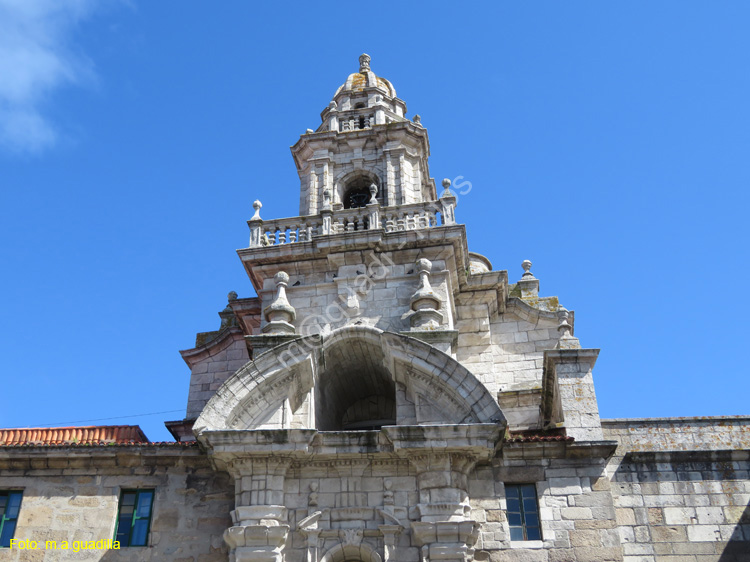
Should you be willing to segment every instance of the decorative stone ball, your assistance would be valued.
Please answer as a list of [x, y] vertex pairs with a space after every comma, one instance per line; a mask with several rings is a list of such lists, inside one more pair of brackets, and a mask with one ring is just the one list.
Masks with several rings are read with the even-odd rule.
[[451, 182], [448, 178], [444, 178], [442, 181], [442, 185], [446, 190], [450, 188], [451, 184]]
[[230, 291], [227, 296], [229, 302], [236, 300], [238, 297], [238, 293], [234, 291]]
[[419, 258], [416, 263], [419, 273], [428, 273], [431, 271], [432, 263], [428, 259], [424, 258]]
[[284, 284], [284, 285], [288, 284], [290, 278], [288, 274], [285, 272], [281, 271], [277, 273], [276, 273], [274, 277], [274, 281], [276, 285]]
[[258, 211], [262, 208], [262, 204], [259, 200], [255, 200], [253, 203], [253, 208], [257, 211]]
[[529, 272], [532, 266], [532, 262], [529, 260], [524, 260], [522, 263], [522, 268], [523, 268], [525, 272]]

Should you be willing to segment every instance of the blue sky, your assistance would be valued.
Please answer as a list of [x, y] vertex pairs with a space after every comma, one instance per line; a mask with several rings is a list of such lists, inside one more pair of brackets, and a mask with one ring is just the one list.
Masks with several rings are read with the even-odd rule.
[[[602, 417], [721, 415], [747, 414], [748, 370], [741, 351], [747, 327], [744, 301], [749, 292], [748, 219], [750, 172], [750, 2], [569, 2], [405, 3], [374, 9], [368, 4], [209, 2], [120, 2], [0, 0], [0, 349], [3, 358], [0, 427], [35, 426], [64, 422], [140, 424], [152, 440], [169, 439], [162, 421], [182, 418], [190, 373], [177, 351], [193, 347], [195, 332], [217, 329], [228, 290], [253, 296], [234, 249], [246, 246], [253, 199], [262, 199], [265, 219], [297, 215], [299, 185], [289, 148], [303, 132], [318, 125], [320, 113], [365, 51], [371, 55], [373, 71], [391, 80], [412, 114], [419, 113], [431, 137], [431, 175], [437, 179], [462, 177], [473, 186], [459, 201], [456, 218], [467, 225], [470, 246], [517, 281], [522, 260], [531, 258], [544, 295], [557, 295], [576, 315], [576, 333], [584, 346], [603, 349], [594, 373]], [[92, 421], [155, 412], [165, 414]]]

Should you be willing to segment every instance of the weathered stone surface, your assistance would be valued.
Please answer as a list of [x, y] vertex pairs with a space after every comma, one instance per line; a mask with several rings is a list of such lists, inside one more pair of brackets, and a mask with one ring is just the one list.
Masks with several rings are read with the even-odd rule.
[[[492, 271], [488, 260], [469, 252], [465, 227], [456, 222], [456, 198], [447, 179], [440, 197], [428, 170], [428, 133], [416, 116], [411, 121], [392, 84], [370, 70], [370, 57], [362, 54], [359, 71], [351, 74], [322, 114], [319, 129], [307, 131], [291, 149], [300, 180], [299, 217], [262, 219], [260, 200], [253, 203], [249, 245], [238, 252], [258, 297], [240, 299], [231, 292], [218, 330], [197, 335], [195, 348], [181, 352], [191, 371], [186, 418], [169, 427], [183, 440], [198, 439], [193, 446], [0, 447], [0, 490], [24, 490], [16, 537], [50, 541], [111, 539], [122, 489], [153, 488], [156, 494], [148, 548], [70, 555], [39, 551], [3, 550], [0, 560], [170, 560], [180, 562], [471, 562], [586, 562], [747, 561], [750, 540], [750, 418], [639, 420], [600, 420], [594, 385], [598, 350], [583, 348], [574, 334], [575, 314], [563, 308], [557, 298], [540, 296], [540, 283], [525, 260], [521, 279], [509, 285], [507, 271]], [[527, 484], [532, 493], [522, 504], [531, 523], [537, 514], [542, 540], [511, 540], [510, 486]]]

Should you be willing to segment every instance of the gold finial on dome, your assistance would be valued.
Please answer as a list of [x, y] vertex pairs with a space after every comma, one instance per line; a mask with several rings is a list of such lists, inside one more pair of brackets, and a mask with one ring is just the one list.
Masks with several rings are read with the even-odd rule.
[[360, 67], [359, 73], [370, 71], [370, 64], [371, 58], [368, 54], [364, 53], [359, 57]]

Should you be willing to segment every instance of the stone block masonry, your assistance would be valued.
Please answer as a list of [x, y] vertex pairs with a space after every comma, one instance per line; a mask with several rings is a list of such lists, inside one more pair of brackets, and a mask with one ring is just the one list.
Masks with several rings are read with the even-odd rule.
[[[160, 445], [127, 446], [50, 447], [27, 447], [0, 450], [0, 489], [24, 490], [15, 538], [40, 542], [38, 550], [0, 549], [0, 561], [49, 561], [64, 560], [99, 561], [137, 561], [225, 562], [228, 550], [221, 536], [231, 522], [229, 515], [234, 502], [234, 487], [227, 475], [215, 473], [196, 445]], [[126, 489], [155, 489], [149, 546], [124, 548], [119, 550], [46, 550], [44, 541], [106, 541], [114, 538], [120, 492]]]

